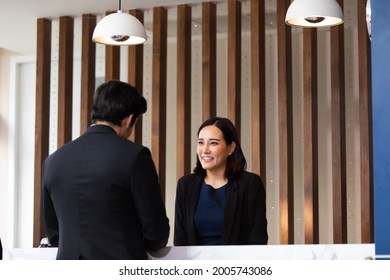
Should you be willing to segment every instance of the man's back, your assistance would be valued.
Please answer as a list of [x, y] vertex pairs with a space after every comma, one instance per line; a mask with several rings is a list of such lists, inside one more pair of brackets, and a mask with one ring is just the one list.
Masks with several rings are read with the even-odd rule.
[[[158, 250], [166, 245], [169, 233], [169, 227], [164, 205], [161, 198], [157, 175], [149, 150], [142, 146], [131, 142], [117, 135], [111, 127], [104, 125], [96, 125], [89, 128], [86, 133], [74, 141], [64, 146], [45, 161], [42, 185], [43, 210], [50, 242], [56, 243], [58, 237], [58, 259], [147, 259], [146, 250]], [[57, 231], [57, 218], [59, 226]]]

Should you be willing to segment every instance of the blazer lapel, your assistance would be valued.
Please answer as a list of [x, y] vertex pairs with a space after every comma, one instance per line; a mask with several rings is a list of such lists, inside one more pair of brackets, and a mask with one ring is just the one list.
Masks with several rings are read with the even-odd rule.
[[186, 210], [188, 214], [188, 222], [187, 226], [189, 230], [188, 231], [188, 235], [190, 244], [196, 244], [197, 240], [196, 236], [196, 232], [193, 219], [199, 198], [201, 185], [202, 183], [202, 178], [198, 176], [197, 176], [195, 180], [190, 185], [187, 197], [187, 208]]
[[222, 239], [222, 244], [228, 244], [232, 234], [232, 228], [238, 199], [238, 192], [237, 190], [239, 186], [237, 182], [233, 181], [229, 183], [227, 197], [225, 204], [224, 217], [224, 225]]

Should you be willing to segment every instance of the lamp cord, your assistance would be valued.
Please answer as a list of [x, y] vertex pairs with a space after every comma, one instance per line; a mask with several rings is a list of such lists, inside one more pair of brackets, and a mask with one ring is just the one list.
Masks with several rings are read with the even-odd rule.
[[119, 10], [121, 10], [121, 0], [119, 0]]

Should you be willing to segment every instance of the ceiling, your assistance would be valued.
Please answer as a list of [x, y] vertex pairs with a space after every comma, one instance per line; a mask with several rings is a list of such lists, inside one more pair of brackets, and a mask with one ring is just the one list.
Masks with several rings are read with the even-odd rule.
[[[61, 16], [79, 16], [83, 14], [90, 13], [99, 15], [103, 14], [107, 11], [117, 10], [119, 6], [119, 1], [113, 0], [20, 0], [0, 0], [0, 48], [10, 51], [26, 55], [36, 54], [36, 23], [38, 18], [48, 18], [55, 19]], [[139, 9], [144, 10], [149, 8], [162, 6], [167, 8], [185, 3], [190, 4], [204, 2], [208, 0], [122, 0], [121, 3], [122, 10]], [[216, 2], [227, 2], [227, 0], [219, 0]]]
[[[107, 11], [117, 10], [121, 1], [121, 7], [123, 11], [134, 9], [149, 11], [149, 13], [145, 13], [145, 26], [147, 30], [151, 30], [151, 19], [147, 23], [147, 15], [150, 17], [152, 7], [164, 7], [173, 13], [174, 9], [168, 9], [175, 7], [180, 4], [197, 4], [210, 1], [221, 4], [217, 10], [218, 17], [217, 26], [217, 32], [226, 32], [227, 18], [227, 0], [0, 0], [0, 50], [5, 49], [5, 50], [25, 55], [36, 55], [36, 27], [38, 18], [42, 18], [57, 19], [61, 16], [66, 16], [81, 17], [81, 15], [89, 13], [101, 16]], [[265, 22], [267, 30], [275, 31], [276, 25], [276, 7], [275, 0], [264, 0], [266, 15]], [[240, 0], [243, 4], [243, 20], [242, 24], [243, 30], [249, 30], [250, 23], [249, 0]], [[199, 22], [195, 16], [200, 16], [201, 12], [200, 6], [198, 4], [197, 9], [193, 9], [193, 20], [194, 26]], [[176, 29], [176, 25], [172, 20], [168, 26], [168, 37], [170, 30]], [[349, 0], [346, 2], [351, 2], [356, 0]]]

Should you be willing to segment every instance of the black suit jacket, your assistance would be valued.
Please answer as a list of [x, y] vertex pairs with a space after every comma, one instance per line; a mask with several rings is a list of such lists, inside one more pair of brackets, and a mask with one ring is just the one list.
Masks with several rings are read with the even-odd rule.
[[[257, 174], [242, 171], [240, 175], [233, 180], [229, 180], [228, 191], [225, 205], [222, 240], [222, 245], [234, 245], [267, 244], [268, 239], [266, 214], [265, 191], [261, 178]], [[178, 180], [175, 208], [174, 246], [181, 246], [198, 245], [193, 219], [199, 197], [201, 185], [204, 179], [201, 176], [194, 174], [184, 176]]]
[[111, 127], [103, 125], [95, 125], [88, 128], [85, 134], [60, 148], [44, 161], [42, 181], [42, 197], [43, 215], [49, 240], [53, 247], [58, 245], [57, 259], [147, 259], [147, 250], [158, 250], [166, 245], [169, 234], [169, 224], [164, 205], [161, 197], [157, 174], [150, 152], [147, 148], [132, 142], [117, 135]]

